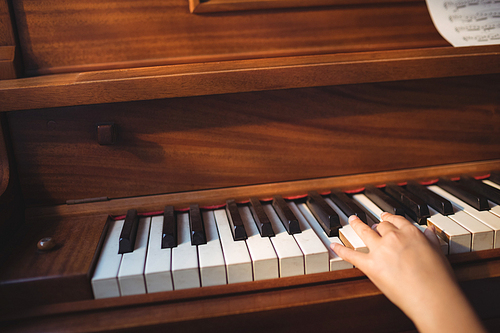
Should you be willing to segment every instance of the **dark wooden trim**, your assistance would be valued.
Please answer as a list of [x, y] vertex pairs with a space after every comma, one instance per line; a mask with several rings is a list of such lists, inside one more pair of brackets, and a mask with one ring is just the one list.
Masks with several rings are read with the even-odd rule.
[[310, 7], [321, 6], [360, 5], [373, 4], [379, 5], [387, 3], [414, 2], [416, 0], [385, 0], [381, 1], [375, 0], [204, 0], [189, 0], [189, 4], [190, 12], [196, 14], [246, 10], [258, 10], [282, 8]]

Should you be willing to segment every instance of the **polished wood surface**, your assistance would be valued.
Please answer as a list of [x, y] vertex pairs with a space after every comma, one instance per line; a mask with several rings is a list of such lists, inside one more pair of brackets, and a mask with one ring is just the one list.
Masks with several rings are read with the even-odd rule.
[[19, 50], [16, 44], [16, 38], [14, 30], [13, 21], [11, 15], [11, 10], [9, 6], [8, 0], [0, 0], [0, 80], [17, 78], [20, 73], [19, 62]]
[[230, 61], [165, 66], [52, 75], [4, 81], [0, 81], [0, 111], [6, 111], [67, 106], [195, 96], [243, 92], [337, 85], [361, 83], [422, 79], [500, 73], [500, 45], [466, 48], [442, 48], [384, 51], [279, 58]]
[[[20, 308], [33, 307], [40, 304], [48, 304], [88, 299], [92, 299], [93, 295], [89, 281], [93, 271], [95, 257], [108, 216], [101, 214], [90, 216], [66, 218], [61, 217], [46, 219], [40, 217], [30, 221], [22, 240], [10, 249], [8, 259], [3, 261], [0, 282], [0, 291], [3, 299], [1, 308]], [[37, 247], [40, 240], [51, 236], [55, 243], [55, 247], [47, 251], [41, 251]]]
[[[288, 181], [474, 161], [500, 158], [500, 118], [492, 111], [498, 104], [499, 76], [482, 77], [340, 86], [173, 99], [26, 111], [8, 114], [24, 199], [28, 205], [53, 205], [73, 200], [102, 197], [117, 198]], [[113, 145], [100, 145], [97, 140], [97, 124], [113, 122], [117, 129], [117, 142]]]
[[91, 0], [79, 3], [62, 0], [39, 1], [35, 0], [20, 0], [13, 3], [26, 74], [30, 75], [116, 68], [125, 68], [172, 64], [319, 54], [417, 48], [441, 47], [449, 45], [437, 32], [432, 23], [424, 1], [383, 4], [336, 6], [199, 15], [190, 14], [187, 0], [141, 1], [113, 1]]
[[[413, 331], [413, 324], [357, 269], [264, 281], [99, 300], [93, 300], [89, 282], [109, 215], [124, 215], [129, 208], [141, 213], [161, 211], [166, 204], [182, 209], [194, 203], [204, 206], [223, 204], [228, 198], [243, 202], [253, 195], [263, 200], [279, 193], [284, 196], [303, 195], [309, 190], [352, 189], [372, 184], [466, 174], [481, 175], [500, 169], [499, 46], [453, 48], [436, 32], [423, 1], [315, 0], [313, 7], [262, 9], [245, 5], [306, 5], [306, 1], [208, 0], [195, 8], [230, 12], [190, 13], [188, 0], [107, 1], [0, 0], [0, 122], [0, 227], [0, 330], [7, 332], [118, 331], [206, 331], [216, 327], [218, 332], [293, 331]], [[500, 249], [449, 256], [459, 281], [487, 327], [500, 328]], [[17, 79], [5, 74], [21, 53], [23, 62]], [[51, 236], [57, 245], [49, 251], [37, 250], [38, 241]]]
[[387, 3], [415, 2], [415, 0], [386, 0], [382, 1], [378, 0], [298, 0], [189, 0], [189, 7], [191, 12], [195, 14], [231, 11], [246, 10], [256, 10], [280, 8], [308, 7], [342, 5], [376, 4]]
[[124, 215], [129, 208], [133, 207], [138, 209], [140, 213], [161, 212], [166, 204], [173, 205], [179, 210], [187, 209], [191, 203], [197, 203], [204, 207], [219, 206], [224, 204], [227, 199], [233, 199], [239, 202], [247, 202], [251, 196], [264, 200], [270, 200], [273, 196], [278, 194], [289, 197], [304, 196], [309, 190], [315, 190], [321, 193], [328, 193], [331, 189], [358, 190], [369, 184], [381, 185], [390, 182], [403, 182], [410, 179], [433, 180], [440, 176], [456, 177], [462, 173], [481, 176], [487, 175], [491, 170], [500, 170], [500, 159], [488, 161], [444, 165], [428, 167], [404, 169], [395, 171], [387, 171], [375, 173], [357, 174], [324, 178], [236, 187], [191, 191], [187, 192], [113, 199], [102, 201], [76, 204], [72, 205], [36, 206], [26, 208], [26, 214], [29, 219], [35, 219], [39, 216], [77, 216], [97, 214], [104, 211], [115, 216]]

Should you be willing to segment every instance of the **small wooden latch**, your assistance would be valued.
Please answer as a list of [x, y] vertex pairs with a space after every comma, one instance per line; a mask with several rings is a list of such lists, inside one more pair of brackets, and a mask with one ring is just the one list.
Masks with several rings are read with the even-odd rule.
[[113, 123], [106, 123], [102, 124], [98, 124], [97, 127], [97, 135], [98, 143], [101, 145], [113, 145], [116, 141], [116, 131], [117, 133], [116, 125]]

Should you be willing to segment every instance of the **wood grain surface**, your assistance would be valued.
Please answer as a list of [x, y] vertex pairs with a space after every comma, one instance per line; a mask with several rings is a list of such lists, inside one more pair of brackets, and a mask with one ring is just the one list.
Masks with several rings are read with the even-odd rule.
[[14, 26], [15, 22], [12, 16], [11, 9], [7, 0], [0, 0], [0, 80], [11, 79], [17, 78], [21, 72], [20, 64], [21, 65], [19, 57], [20, 55], [19, 47], [17, 46]]
[[[63, 203], [69, 200], [103, 197], [116, 198], [269, 183], [474, 161], [500, 158], [500, 126], [497, 76], [475, 77], [285, 90], [123, 103], [15, 112], [8, 115], [23, 193], [27, 205], [43, 204], [50, 205]], [[102, 146], [97, 143], [97, 124], [114, 122], [118, 131], [116, 145]]]
[[298, 0], [200, 0], [189, 0], [189, 8], [192, 13], [207, 13], [244, 10], [257, 10], [277, 8], [311, 7], [320, 6], [373, 4], [379, 4], [409, 2], [413, 2], [416, 0], [386, 0], [382, 1], [378, 0]]
[[[93, 295], [90, 284], [90, 278], [93, 271], [94, 259], [108, 217], [107, 213], [73, 218], [53, 217], [46, 219], [41, 218], [29, 221], [29, 225], [25, 227], [23, 237], [6, 252], [2, 253], [2, 257], [9, 253], [8, 259], [2, 258], [2, 268], [0, 274], [0, 292], [2, 296], [0, 307], [4, 312], [7, 308], [34, 307], [40, 304], [48, 304], [88, 299], [92, 299]], [[45, 252], [37, 249], [38, 240], [50, 236], [56, 243], [55, 248]]]
[[500, 45], [475, 47], [457, 48], [452, 47], [429, 49], [364, 52], [358, 53], [289, 57], [284, 58], [243, 60], [140, 68], [51, 75], [13, 80], [0, 80], [0, 111], [5, 111], [143, 100], [269, 90], [374, 82], [394, 81], [500, 73]]
[[30, 75], [116, 68], [125, 68], [172, 64], [258, 58], [336, 53], [441, 47], [450, 45], [438, 34], [432, 23], [424, 1], [383, 4], [372, 4], [224, 13], [201, 15], [190, 14], [187, 0], [141, 1], [112, 1], [90, 0], [83, 2], [74, 2], [62, 0], [39, 1], [35, 0], [20, 0], [13, 3], [26, 73]]

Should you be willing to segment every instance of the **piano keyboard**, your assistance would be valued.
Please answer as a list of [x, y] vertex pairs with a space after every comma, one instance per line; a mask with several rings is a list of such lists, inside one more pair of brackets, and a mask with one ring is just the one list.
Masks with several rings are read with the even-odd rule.
[[452, 254], [496, 248], [500, 248], [500, 182], [496, 173], [486, 180], [477, 180], [463, 175], [458, 182], [440, 178], [436, 184], [426, 186], [413, 182], [404, 185], [388, 184], [383, 188], [368, 186], [363, 192], [348, 194], [333, 189], [327, 196], [312, 192], [304, 199], [286, 200], [277, 195], [272, 202], [261, 202], [253, 197], [248, 204], [237, 204], [229, 199], [224, 209], [201, 209], [195, 204], [186, 212], [174, 212], [172, 207], [166, 207], [163, 215], [148, 217], [138, 216], [135, 210], [130, 210], [125, 219], [110, 221], [108, 229], [91, 282], [95, 298], [105, 298], [261, 280], [346, 269], [353, 267], [336, 255], [329, 247], [334, 242], [344, 244], [358, 251], [368, 252], [367, 248], [348, 223], [348, 216], [355, 214], [369, 225], [380, 221], [380, 214], [385, 211], [403, 215], [421, 229], [431, 224], [436, 228], [444, 253]]

